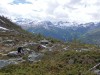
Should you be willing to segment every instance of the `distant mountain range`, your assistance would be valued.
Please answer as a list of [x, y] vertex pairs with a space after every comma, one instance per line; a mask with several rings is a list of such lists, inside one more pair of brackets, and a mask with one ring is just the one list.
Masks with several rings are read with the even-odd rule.
[[28, 19], [16, 19], [15, 22], [20, 25], [23, 27], [21, 28], [23, 28], [30, 32], [35, 33], [39, 33], [45, 35], [43, 36], [51, 37], [65, 41], [71, 41], [75, 39], [78, 39], [82, 41], [87, 43], [100, 44], [100, 22], [95, 23], [93, 22], [83, 24], [79, 24], [74, 22], [60, 21], [56, 22], [46, 21], [35, 21]]

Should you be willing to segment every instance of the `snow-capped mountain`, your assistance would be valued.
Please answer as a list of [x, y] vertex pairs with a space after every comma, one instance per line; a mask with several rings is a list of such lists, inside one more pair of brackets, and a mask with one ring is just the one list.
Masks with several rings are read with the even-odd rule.
[[90, 31], [94, 32], [95, 31], [91, 31], [96, 29], [99, 28], [100, 28], [100, 22], [95, 23], [93, 22], [82, 24], [77, 23], [73, 22], [61, 21], [56, 22], [46, 21], [38, 21], [34, 20], [36, 21], [29, 19], [16, 19], [16, 21], [15, 22], [20, 25], [25, 29], [30, 32], [35, 33], [39, 33], [45, 35], [43, 36], [47, 36], [59, 39], [65, 41], [72, 41], [74, 39], [79, 39], [83, 37], [84, 36], [85, 38], [85, 34], [92, 32]]
[[40, 26], [48, 29], [50, 26], [53, 27], [51, 26], [60, 28], [64, 29], [69, 28], [84, 27], [91, 27], [89, 26], [93, 27], [99, 24], [97, 23], [91, 22], [89, 23], [81, 24], [74, 22], [63, 21], [59, 21], [53, 22], [49, 21], [35, 20], [22, 18], [17, 18], [12, 21], [18, 24], [19, 25], [20, 25], [25, 28], [26, 26], [26, 28], [33, 27], [40, 27]]
[[17, 24], [22, 26], [22, 28], [26, 29], [32, 27], [36, 28], [37, 27], [42, 27], [46, 29], [50, 29], [50, 27], [55, 27], [64, 29], [68, 27], [73, 27], [74, 28], [80, 24], [74, 22], [60, 21], [56, 22], [46, 21], [42, 21], [41, 19], [41, 21], [29, 19], [19, 18], [17, 18], [13, 20], [13, 22], [17, 23]]

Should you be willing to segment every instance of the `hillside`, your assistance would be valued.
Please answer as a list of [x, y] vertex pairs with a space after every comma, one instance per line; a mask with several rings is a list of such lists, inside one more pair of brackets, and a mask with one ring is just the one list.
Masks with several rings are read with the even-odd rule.
[[[0, 16], [0, 46], [1, 50], [4, 49], [3, 51], [7, 50], [6, 49], [6, 48], [11, 50], [18, 47], [19, 46], [23, 46], [24, 44], [33, 43], [37, 43], [39, 41], [44, 39], [44, 36], [36, 34], [32, 34], [28, 32], [27, 31], [22, 29], [21, 27], [16, 24], [12, 22], [11, 21], [11, 20], [3, 16]], [[11, 43], [11, 47], [9, 44], [9, 43], [6, 42], [10, 42], [8, 41], [11, 41], [10, 45]], [[8, 47], [7, 45], [8, 43]]]
[[[73, 41], [75, 39], [79, 40], [85, 43], [94, 44], [100, 44], [99, 42], [100, 38], [98, 37], [100, 37], [99, 33], [100, 29], [100, 23], [95, 23], [89, 22], [91, 23], [82, 24], [74, 26], [75, 25], [72, 26], [71, 24], [71, 27], [69, 22], [68, 24], [66, 23], [65, 26], [61, 25], [57, 24], [59, 25], [56, 25], [56, 26], [51, 23], [48, 24], [48, 22], [44, 22], [46, 23], [42, 23], [42, 26], [40, 22], [39, 26], [29, 27], [28, 26], [27, 31], [34, 33], [39, 33], [45, 36], [47, 36], [55, 38], [61, 40], [65, 41], [63, 42], [70, 41], [70, 42]], [[69, 26], [66, 25], [68, 25], [69, 24]], [[63, 25], [63, 22], [62, 23]]]
[[[39, 33], [47, 37], [51, 37], [61, 40], [65, 42], [67, 41], [67, 42], [71, 41], [70, 42], [74, 40], [75, 39], [81, 40], [82, 42], [94, 44], [99, 44], [98, 41], [99, 39], [100, 38], [96, 39], [96, 33], [94, 33], [95, 31], [100, 29], [100, 22], [92, 22], [81, 24], [76, 23], [72, 22], [62, 21], [55, 22], [47, 21], [35, 21], [27, 19], [23, 19], [25, 18], [17, 20], [15, 21], [18, 25], [19, 23], [21, 27], [26, 30], [32, 33]], [[90, 39], [89, 39], [90, 35], [93, 37], [95, 37]]]
[[26, 62], [19, 64], [15, 65], [11, 65], [7, 67], [1, 69], [0, 72], [1, 75], [7, 75], [5, 74], [11, 75], [15, 75], [13, 74], [18, 75], [99, 75], [100, 69], [99, 71], [100, 67], [100, 66], [98, 66], [94, 69], [90, 69], [92, 68], [99, 63], [100, 63], [100, 48], [92, 45], [85, 44], [81, 44], [77, 42], [78, 43], [74, 42], [73, 42], [69, 44], [65, 44], [68, 46], [67, 49], [68, 50], [62, 50], [58, 48], [58, 49], [53, 51], [49, 51], [45, 52], [45, 54], [41, 61], [33, 63]]
[[[19, 26], [12, 22], [8, 19], [2, 16], [0, 18], [0, 75], [85, 75], [95, 75], [100, 74], [100, 67], [99, 67], [98, 63], [100, 63], [100, 47], [97, 45], [84, 44], [79, 41], [75, 39], [71, 42], [67, 42], [67, 43], [48, 37], [45, 38], [45, 37], [40, 34], [32, 34], [24, 30]], [[18, 50], [19, 48], [23, 48], [23, 52], [17, 53], [19, 52]], [[96, 65], [98, 65], [95, 69], [93, 67]], [[53, 29], [52, 27], [51, 29]], [[50, 34], [49, 32], [48, 34]], [[91, 69], [92, 67], [93, 69]]]
[[[88, 31], [88, 28], [85, 27], [81, 25], [80, 26], [76, 26], [72, 25], [70, 26], [70, 23], [64, 23], [65, 26], [61, 25], [59, 24], [61, 23], [57, 23], [60, 25], [55, 25], [52, 23], [48, 21], [44, 21], [44, 22], [37, 23], [39, 24], [35, 26], [34, 24], [33, 27], [28, 27], [26, 30], [33, 33], [39, 33], [45, 36], [47, 36], [55, 38], [61, 40], [65, 42], [67, 41], [71, 41], [76, 38], [79, 39], [82, 35]], [[67, 26], [68, 24], [69, 26]]]
[[84, 34], [81, 39], [82, 40], [86, 43], [99, 44], [100, 44], [100, 27], [97, 28], [92, 30], [91, 30]]
[[[19, 46], [23, 46], [21, 45], [25, 43], [25, 42], [29, 42], [32, 41], [32, 36], [34, 36], [24, 30], [19, 26], [12, 22], [8, 19], [2, 16], [0, 16], [0, 47], [1, 51], [6, 52], [4, 51], [9, 51]], [[9, 44], [10, 41], [10, 46]], [[31, 37], [31, 41], [30, 39]]]

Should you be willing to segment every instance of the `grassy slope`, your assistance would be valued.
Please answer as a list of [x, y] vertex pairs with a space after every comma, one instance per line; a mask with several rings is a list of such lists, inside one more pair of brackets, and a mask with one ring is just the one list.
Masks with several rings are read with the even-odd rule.
[[84, 44], [83, 46], [83, 44], [79, 47], [83, 47], [86, 48], [84, 47], [92, 48], [90, 47], [95, 48], [91, 51], [92, 50], [88, 51], [76, 52], [76, 51], [72, 49], [67, 51], [58, 51], [50, 52], [46, 52], [44, 58], [39, 62], [34, 63], [34, 64], [32, 63], [30, 64], [26, 62], [18, 65], [12, 65], [4, 68], [0, 70], [1, 75], [82, 75], [80, 74], [85, 75], [96, 75], [91, 72], [87, 72], [89, 69], [95, 65], [100, 62], [100, 52], [99, 48], [96, 47], [92, 45], [88, 45]]
[[[5, 32], [5, 33], [4, 32], [0, 32], [0, 37], [3, 37], [4, 36], [4, 37], [7, 37], [8, 36], [8, 38], [11, 37], [11, 34], [12, 36], [16, 37], [16, 40], [17, 38], [22, 40], [32, 41], [33, 40], [33, 41], [40, 41], [41, 39], [46, 38], [43, 36], [39, 34], [33, 34], [33, 33], [29, 33], [28, 31], [22, 29], [21, 27], [14, 23], [12, 21], [5, 17], [4, 16], [0, 16], [0, 26], [5, 27], [5, 28], [8, 28], [9, 30], [14, 30], [12, 32]], [[48, 40], [53, 40], [52, 38]], [[1, 20], [2, 20], [2, 21]], [[55, 39], [54, 40], [55, 40]]]
[[[76, 42], [72, 42], [72, 43], [66, 45], [71, 47], [69, 49], [68, 51], [61, 51], [57, 46], [58, 50], [57, 48], [54, 52], [46, 52], [44, 58], [39, 62], [33, 63], [35, 64], [31, 63], [31, 64], [27, 62], [17, 65], [11, 65], [0, 70], [0, 75], [78, 75], [86, 73], [87, 71], [88, 70], [96, 64], [100, 62], [100, 52], [98, 48], [98, 51], [96, 47], [92, 45], [82, 44]], [[23, 44], [25, 41], [39, 41], [39, 40], [44, 38], [43, 36], [39, 35], [33, 35], [23, 30], [19, 27], [16, 27], [16, 25], [12, 24], [12, 22], [6, 22], [10, 20], [5, 19], [7, 20], [7, 21], [4, 21], [8, 24], [7, 25], [3, 24], [4, 25], [8, 28], [15, 29], [15, 30], [20, 32], [20, 33], [15, 35], [14, 33], [0, 33], [0, 37], [4, 37], [3, 38], [7, 37], [11, 39], [18, 39], [19, 41], [18, 43], [20, 44], [22, 40]], [[76, 48], [77, 49], [86, 48], [91, 49], [92, 47], [92, 51], [77, 52], [73, 50]], [[90, 73], [84, 74], [87, 75], [93, 75], [95, 74], [88, 72]], [[53, 40], [55, 43], [55, 40], [54, 39], [50, 39], [48, 40]], [[58, 42], [56, 42], [61, 44], [59, 45], [63, 45], [62, 43]], [[75, 62], [70, 62], [73, 61]], [[14, 27], [12, 26], [14, 25]], [[12, 38], [11, 36], [12, 34]]]

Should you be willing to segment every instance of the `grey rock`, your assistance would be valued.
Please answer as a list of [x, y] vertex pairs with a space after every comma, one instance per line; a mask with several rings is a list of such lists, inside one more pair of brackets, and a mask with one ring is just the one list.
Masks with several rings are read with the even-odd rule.
[[72, 59], [71, 59], [67, 62], [70, 64], [74, 64], [74, 60]]
[[97, 69], [93, 71], [96, 75], [100, 75], [100, 70], [98, 69]]
[[69, 46], [66, 47], [62, 49], [66, 50], [65, 51], [69, 49]]
[[18, 56], [18, 52], [17, 51], [14, 51], [10, 52], [6, 55], [9, 56], [13, 57]]
[[21, 58], [17, 58], [9, 59], [9, 61], [14, 61], [20, 63], [25, 61], [22, 57]]
[[20, 61], [24, 59], [21, 58], [14, 58], [10, 59], [7, 60], [11, 61]]
[[33, 62], [39, 61], [43, 56], [43, 54], [39, 53], [31, 53], [33, 54], [29, 54], [28, 59], [28, 61]]
[[39, 44], [37, 43], [29, 43], [27, 41], [24, 45], [23, 43], [23, 47], [31, 46], [35, 46]]
[[19, 64], [17, 62], [8, 60], [0, 60], [0, 68], [2, 68], [11, 64]]
[[43, 40], [42, 41], [41, 39], [40, 44], [46, 45], [49, 44], [49, 41], [45, 39]]
[[0, 68], [2, 68], [6, 66], [14, 64], [18, 64], [25, 61], [26, 60], [24, 60], [21, 58], [15, 58], [11, 59], [5, 60], [0, 60]]
[[4, 40], [3, 43], [6, 44], [12, 44], [16, 41], [12, 40]]
[[28, 48], [25, 48], [23, 51], [24, 54], [27, 54], [32, 53], [32, 50]]

